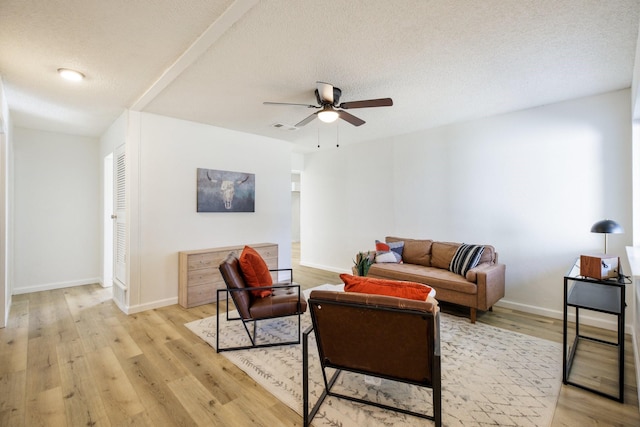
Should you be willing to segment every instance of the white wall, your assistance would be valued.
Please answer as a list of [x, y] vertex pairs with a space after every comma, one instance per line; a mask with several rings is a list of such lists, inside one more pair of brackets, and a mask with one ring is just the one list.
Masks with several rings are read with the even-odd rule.
[[[633, 239], [632, 244], [636, 247], [640, 246], [640, 132], [640, 94], [637, 87], [640, 83], [640, 33], [639, 31], [634, 66], [632, 88], [632, 111], [633, 125], [632, 130], [633, 146], [632, 150], [633, 200]], [[633, 266], [634, 271], [630, 272], [634, 275], [632, 285], [628, 288], [630, 294], [635, 295], [631, 305], [634, 310], [635, 316], [628, 316], [633, 319], [632, 335], [635, 360], [636, 379], [637, 383], [640, 382], [640, 278], [638, 272], [640, 268], [637, 264]], [[637, 392], [640, 399], [640, 387]], [[634, 249], [628, 248], [629, 253]]]
[[631, 168], [631, 108], [630, 89], [597, 96], [575, 100], [373, 142], [351, 145], [306, 155], [302, 186], [302, 260], [303, 264], [349, 272], [355, 252], [373, 248], [374, 240], [391, 235], [494, 245], [507, 268], [506, 296], [501, 303], [519, 309], [557, 317], [562, 315], [562, 277], [575, 257], [583, 253], [603, 252], [603, 236], [589, 233], [591, 225], [600, 219], [611, 218], [623, 224], [627, 234], [610, 236], [609, 253], [620, 255], [625, 265], [624, 247], [632, 241]]
[[15, 191], [14, 221], [15, 245], [13, 294], [17, 294], [98, 282], [100, 275], [100, 219], [99, 212], [101, 188], [99, 184], [100, 180], [99, 145], [97, 139], [21, 128], [16, 127], [14, 131]]
[[5, 327], [7, 322], [12, 299], [13, 255], [12, 205], [13, 157], [12, 143], [13, 139], [13, 129], [8, 106], [4, 92], [3, 82], [0, 77], [0, 327]]
[[100, 138], [99, 149], [99, 158], [102, 159], [109, 154], [113, 153], [118, 147], [125, 143], [128, 119], [129, 112], [125, 110], [119, 117], [107, 130]]
[[393, 203], [394, 173], [392, 161], [394, 146], [392, 141], [379, 141], [353, 145], [345, 145], [305, 156], [304, 170], [301, 176], [300, 208], [301, 214], [301, 264], [338, 272], [351, 271], [352, 260], [357, 251], [369, 249], [373, 243], [373, 239], [379, 239], [381, 234], [395, 227]]
[[[139, 141], [128, 139], [127, 143], [139, 159], [128, 164], [133, 174], [139, 176], [139, 192], [132, 196], [132, 220], [130, 226], [132, 244], [129, 313], [157, 306], [176, 303], [178, 292], [178, 251], [234, 245], [268, 242], [278, 243], [280, 267], [291, 267], [291, 157], [290, 144], [282, 141], [151, 114], [142, 113], [140, 117]], [[204, 168], [253, 173], [256, 178], [255, 213], [196, 213], [196, 168]]]

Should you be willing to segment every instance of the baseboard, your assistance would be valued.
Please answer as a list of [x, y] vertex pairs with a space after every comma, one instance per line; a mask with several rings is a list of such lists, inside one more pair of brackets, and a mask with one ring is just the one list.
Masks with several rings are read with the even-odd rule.
[[340, 274], [344, 273], [351, 274], [351, 270], [349, 270], [339, 269], [334, 267], [316, 264], [304, 262], [300, 262], [300, 265], [303, 266], [318, 269], [329, 271]]
[[108, 288], [113, 286], [113, 284], [111, 280], [109, 283], [106, 282], [102, 279], [100, 279], [99, 284], [104, 288]]
[[116, 305], [123, 313], [128, 315], [131, 314], [128, 307], [115, 298], [112, 298], [112, 300]]
[[12, 303], [12, 295], [10, 294], [8, 295], [7, 296], [7, 300], [5, 305], [4, 315], [4, 319], [2, 319], [2, 323], [1, 327], [4, 328], [8, 323], [11, 305]]
[[125, 309], [119, 305], [118, 306], [127, 314], [133, 314], [152, 309], [164, 307], [166, 306], [178, 304], [178, 297], [174, 297], [166, 299], [155, 301], [147, 303], [130, 306]]
[[37, 292], [51, 290], [80, 286], [100, 283], [100, 277], [96, 277], [94, 278], [90, 278], [71, 281], [65, 282], [59, 282], [22, 287], [18, 288], [14, 287], [12, 294], [16, 295]]
[[[524, 304], [502, 299], [495, 306], [551, 318], [561, 320], [563, 319], [563, 312], [559, 310], [554, 310], [546, 308]], [[609, 320], [590, 316], [588, 310], [582, 310], [580, 316], [580, 325], [587, 325], [613, 331], [617, 331], [617, 320]], [[633, 333], [632, 325], [626, 323], [625, 328], [625, 333], [629, 334]], [[568, 317], [569, 321], [575, 321], [575, 313], [569, 312]]]

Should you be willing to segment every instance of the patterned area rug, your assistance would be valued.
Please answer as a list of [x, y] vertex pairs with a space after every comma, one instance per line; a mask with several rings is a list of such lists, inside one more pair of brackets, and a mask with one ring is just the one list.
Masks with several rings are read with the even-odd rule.
[[[471, 325], [468, 319], [442, 314], [441, 319], [442, 383], [443, 425], [450, 427], [459, 426], [549, 426], [552, 420], [561, 385], [562, 371], [561, 344], [477, 323]], [[302, 344], [287, 346], [245, 350], [221, 353], [267, 390], [298, 413], [302, 415]], [[343, 373], [336, 384], [335, 390], [363, 398], [406, 408], [419, 412], [432, 414], [431, 390], [382, 379], [380, 384], [362, 375]], [[421, 426], [434, 424], [426, 420], [332, 397], [328, 397], [313, 420], [313, 426]], [[258, 322], [258, 336], [266, 341], [291, 338], [297, 331], [294, 318]], [[221, 315], [221, 342], [223, 346], [248, 344], [248, 339], [240, 322], [228, 322]], [[311, 338], [310, 385], [311, 407], [316, 402], [324, 386], [312, 333]], [[215, 316], [185, 324], [189, 329], [215, 348]], [[310, 324], [310, 315], [303, 316], [303, 332]], [[338, 289], [333, 285], [323, 285], [315, 289]]]

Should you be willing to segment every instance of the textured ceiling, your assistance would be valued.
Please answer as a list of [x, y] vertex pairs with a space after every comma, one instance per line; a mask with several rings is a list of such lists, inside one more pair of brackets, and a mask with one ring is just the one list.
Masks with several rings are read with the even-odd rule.
[[[631, 87], [640, 13], [639, 0], [430, 0], [339, 0], [315, 1], [265, 0], [216, 1], [140, 0], [133, 1], [75, 0], [1, 0], [0, 5], [0, 69], [15, 125], [86, 135], [100, 135], [125, 107], [292, 141], [300, 150], [314, 148], [320, 138], [322, 145], [345, 144], [406, 133], [450, 123]], [[394, 107], [349, 110], [368, 123], [356, 128], [343, 121], [328, 125], [316, 120], [297, 130], [275, 129], [273, 123], [295, 124], [313, 111], [297, 106], [264, 106], [262, 101], [315, 103], [313, 92], [317, 80], [333, 83], [342, 89], [342, 101], [387, 97], [394, 98]], [[59, 67], [74, 67], [87, 74], [87, 80], [76, 86], [61, 81], [54, 71]]]
[[[6, 87], [6, 93], [14, 124], [33, 128], [86, 135], [99, 135], [157, 79], [175, 60], [233, 1], [190, 0], [186, 1], [164, 0], [0, 0], [0, 74]], [[87, 75], [86, 81], [75, 85], [60, 79], [56, 71], [60, 67], [77, 69]]]

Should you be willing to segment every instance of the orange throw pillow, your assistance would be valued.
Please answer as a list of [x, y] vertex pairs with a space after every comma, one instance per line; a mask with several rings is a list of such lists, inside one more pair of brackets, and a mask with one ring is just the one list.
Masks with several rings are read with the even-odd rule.
[[414, 282], [388, 280], [384, 279], [370, 278], [345, 274], [341, 274], [340, 277], [345, 284], [344, 290], [347, 292], [354, 292], [383, 295], [423, 301], [425, 301], [432, 290], [430, 286]]
[[[266, 263], [259, 253], [249, 246], [245, 246], [239, 259], [240, 267], [246, 282], [249, 287], [254, 287], [273, 286], [273, 281]], [[257, 297], [266, 297], [272, 294], [272, 289], [262, 289], [260, 290], [252, 291], [252, 294]]]

